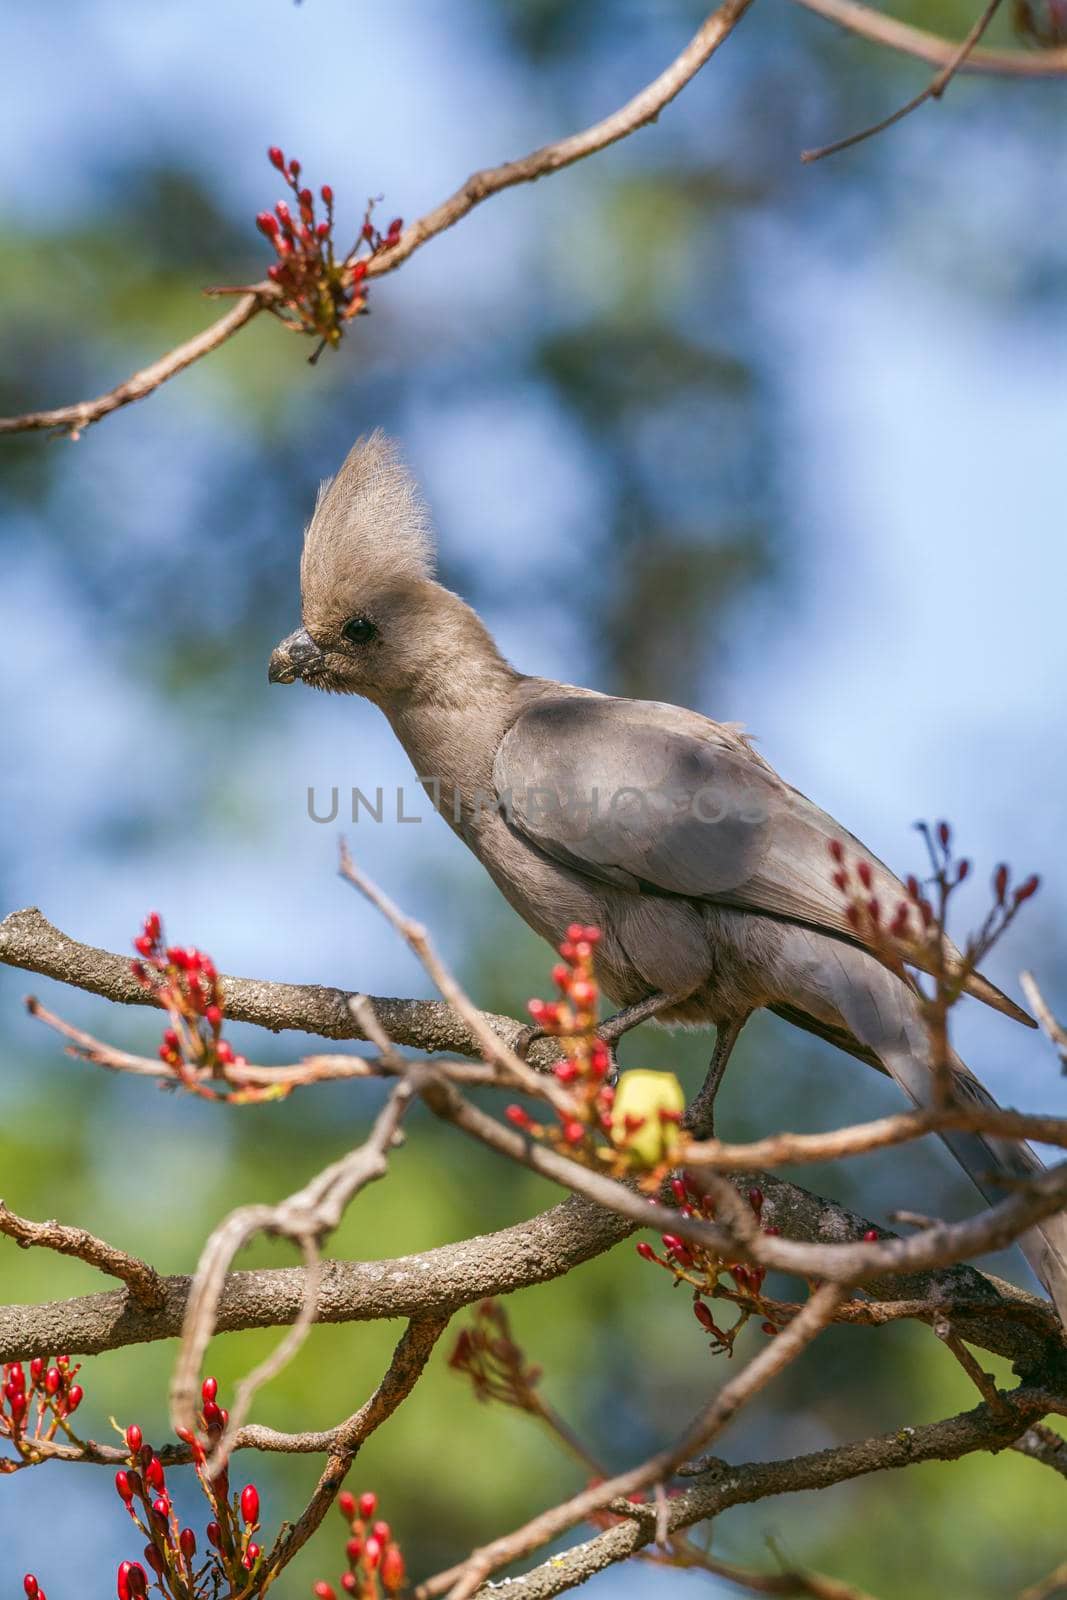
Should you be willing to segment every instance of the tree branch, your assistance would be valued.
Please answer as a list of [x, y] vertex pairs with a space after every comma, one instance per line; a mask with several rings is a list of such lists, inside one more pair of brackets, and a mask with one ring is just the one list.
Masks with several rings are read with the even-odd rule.
[[[405, 229], [394, 247], [367, 259], [367, 279], [393, 271], [429, 240], [454, 225], [487, 198], [506, 189], [554, 173], [612, 145], [656, 119], [726, 39], [750, 5], [752, 0], [727, 0], [705, 20], [688, 45], [662, 74], [621, 108], [588, 129], [541, 148], [520, 159], [475, 172], [451, 197]], [[0, 420], [0, 434], [63, 428], [74, 435], [115, 410], [150, 393], [186, 367], [219, 347], [261, 312], [279, 300], [279, 290], [266, 279], [250, 287], [229, 312], [204, 331], [96, 399]]]
[[[145, 1006], [159, 1013], [150, 994], [133, 979], [129, 958], [75, 941], [53, 926], [36, 907], [10, 913], [0, 924], [0, 963], [27, 970], [123, 1004]], [[274, 1032], [295, 1030], [333, 1039], [367, 1040], [367, 1033], [351, 1009], [357, 992], [327, 986], [280, 983], [222, 975], [227, 1015], [233, 1021], [252, 1023]], [[380, 1024], [395, 1043], [432, 1053], [445, 1052], [481, 1059], [479, 1042], [445, 1002], [369, 996], [369, 1001]], [[482, 1019], [503, 1042], [514, 1047], [525, 1031], [524, 1023], [483, 1011]], [[530, 1063], [545, 1065], [560, 1055], [555, 1040], [538, 1041], [529, 1052]]]
[[[579, 1200], [570, 1200], [514, 1227], [404, 1257], [370, 1262], [324, 1261], [315, 1320], [334, 1323], [450, 1313], [475, 1301], [555, 1279], [615, 1245], [633, 1230], [626, 1220]], [[114, 1291], [44, 1304], [0, 1306], [0, 1362], [27, 1359], [41, 1352], [60, 1350], [86, 1355], [176, 1336], [181, 1332], [191, 1284], [189, 1275], [163, 1277], [164, 1305], [155, 1313], [133, 1303], [125, 1291]], [[284, 1326], [296, 1320], [304, 1300], [306, 1272], [297, 1267], [228, 1273], [218, 1305], [216, 1332]]]
[[12, 1238], [22, 1248], [41, 1247], [76, 1258], [125, 1283], [132, 1297], [148, 1310], [158, 1309], [164, 1303], [165, 1293], [161, 1277], [149, 1264], [116, 1248], [82, 1228], [62, 1225], [52, 1220], [40, 1224], [16, 1215], [0, 1199], [0, 1233]]

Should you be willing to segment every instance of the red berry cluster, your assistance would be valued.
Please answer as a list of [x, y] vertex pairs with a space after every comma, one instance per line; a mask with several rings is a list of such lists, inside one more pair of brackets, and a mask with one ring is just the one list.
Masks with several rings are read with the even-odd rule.
[[514, 1125], [578, 1157], [595, 1158], [597, 1139], [612, 1132], [611, 1112], [616, 1091], [605, 1081], [611, 1069], [610, 1051], [596, 1033], [600, 991], [593, 970], [593, 953], [601, 935], [597, 927], [572, 924], [558, 950], [562, 960], [552, 969], [552, 978], [560, 992], [559, 1001], [529, 1000], [528, 1009], [534, 1023], [546, 1033], [563, 1041], [567, 1055], [552, 1068], [557, 1080], [570, 1090], [566, 1112], [558, 1114], [558, 1125], [546, 1128], [536, 1123], [520, 1105], [508, 1105], [505, 1114]]
[[478, 1304], [471, 1325], [460, 1330], [449, 1359], [449, 1367], [470, 1379], [477, 1400], [485, 1402], [494, 1400], [523, 1411], [541, 1415], [544, 1410], [536, 1391], [543, 1374], [540, 1367], [528, 1363], [525, 1353], [512, 1337], [509, 1319], [503, 1306], [497, 1300], [489, 1299]]
[[[753, 1314], [761, 1315], [761, 1330], [770, 1337], [778, 1332], [774, 1309], [764, 1301], [762, 1291], [767, 1269], [753, 1263], [726, 1263], [699, 1246], [669, 1231], [660, 1236], [665, 1255], [661, 1256], [644, 1240], [635, 1247], [640, 1257], [671, 1271], [676, 1284], [684, 1281], [692, 1286], [694, 1316], [710, 1336], [712, 1352], [731, 1354], [736, 1337]], [[714, 1220], [714, 1208], [708, 1197], [699, 1191], [689, 1173], [673, 1179], [670, 1186], [681, 1217]], [[739, 1308], [738, 1320], [727, 1330], [717, 1325], [705, 1299], [709, 1298], [726, 1299]], [[761, 1189], [754, 1187], [748, 1193], [749, 1204], [757, 1221], [761, 1221], [764, 1199]], [[765, 1235], [778, 1235], [777, 1226], [760, 1224]]]
[[[179, 1436], [190, 1446], [200, 1485], [212, 1513], [204, 1533], [208, 1548], [197, 1563], [198, 1542], [193, 1528], [181, 1524], [168, 1491], [164, 1467], [159, 1455], [144, 1441], [141, 1427], [131, 1423], [124, 1435], [130, 1464], [115, 1474], [115, 1489], [131, 1518], [147, 1541], [142, 1556], [162, 1594], [173, 1600], [204, 1600], [222, 1593], [246, 1593], [262, 1562], [262, 1549], [254, 1538], [260, 1522], [260, 1500], [256, 1485], [249, 1483], [231, 1497], [227, 1470], [207, 1465], [204, 1441], [217, 1440], [225, 1426], [228, 1413], [217, 1404], [218, 1382], [210, 1376], [202, 1384], [201, 1436], [184, 1430]], [[117, 1571], [117, 1600], [139, 1600], [147, 1591], [149, 1579], [141, 1563], [124, 1561]]]
[[74, 1380], [81, 1367], [71, 1364], [70, 1356], [62, 1355], [53, 1360], [39, 1355], [28, 1362], [28, 1373], [21, 1362], [7, 1363], [3, 1369], [3, 1385], [0, 1389], [0, 1438], [8, 1438], [22, 1460], [0, 1459], [0, 1473], [14, 1471], [43, 1459], [35, 1445], [52, 1442], [60, 1431], [76, 1442], [67, 1420], [80, 1407], [84, 1389]]
[[[394, 1540], [389, 1522], [376, 1518], [378, 1498], [374, 1492], [366, 1491], [357, 1497], [347, 1490], [338, 1495], [338, 1506], [349, 1530], [345, 1548], [347, 1568], [340, 1578], [342, 1592], [356, 1600], [379, 1600], [399, 1594], [405, 1582], [405, 1563], [399, 1544]], [[324, 1580], [313, 1585], [315, 1600], [339, 1600], [335, 1588]]]
[[236, 1054], [221, 1032], [225, 1016], [225, 1002], [216, 967], [211, 957], [195, 948], [167, 945], [160, 914], [153, 912], [146, 917], [141, 933], [132, 941], [139, 956], [130, 963], [134, 977], [170, 1015], [172, 1025], [165, 1030], [159, 1050], [160, 1059], [173, 1070], [176, 1079], [191, 1091], [214, 1099], [218, 1096], [201, 1082], [203, 1076], [225, 1076], [227, 1067], [246, 1064], [244, 1056]]
[[[368, 258], [397, 244], [402, 230], [402, 218], [393, 219], [384, 235], [372, 224], [369, 204], [358, 239], [348, 253], [338, 260], [334, 246], [334, 197], [332, 187], [324, 184], [319, 191], [325, 215], [317, 219], [315, 193], [301, 183], [301, 163], [295, 158], [287, 160], [279, 146], [268, 149], [269, 162], [283, 175], [293, 195], [296, 213], [285, 199], [257, 215], [257, 227], [271, 242], [279, 259], [267, 269], [269, 278], [283, 291], [284, 300], [277, 313], [293, 329], [315, 336], [334, 347], [339, 344], [347, 321], [366, 309], [368, 287], [366, 280]], [[358, 254], [364, 245], [368, 247], [366, 255]]]

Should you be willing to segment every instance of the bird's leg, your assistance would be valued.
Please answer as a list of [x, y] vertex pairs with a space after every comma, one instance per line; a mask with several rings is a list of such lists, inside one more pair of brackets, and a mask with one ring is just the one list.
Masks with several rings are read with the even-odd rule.
[[714, 1101], [723, 1078], [730, 1056], [748, 1017], [748, 1013], [739, 1017], [726, 1019], [717, 1025], [715, 1048], [704, 1084], [686, 1110], [682, 1125], [697, 1139], [712, 1138], [714, 1131]]
[[[622, 1009], [599, 1024], [596, 1032], [612, 1053], [613, 1065], [613, 1076], [617, 1074], [614, 1068], [614, 1045], [623, 1034], [671, 1005], [679, 1003], [686, 997], [657, 992], [642, 1000]], [[515, 1053], [525, 1060], [531, 1045], [539, 1039], [548, 1036], [544, 1027], [529, 1024], [523, 1030], [514, 1046]]]
[[672, 1005], [679, 1003], [686, 997], [657, 992], [634, 1004], [624, 1008], [602, 1022], [597, 1029], [598, 1036], [611, 1048], [623, 1034]]

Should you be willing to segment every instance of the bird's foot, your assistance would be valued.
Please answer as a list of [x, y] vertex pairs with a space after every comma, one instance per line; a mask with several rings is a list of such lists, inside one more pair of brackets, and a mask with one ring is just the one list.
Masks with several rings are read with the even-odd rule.
[[512, 1048], [519, 1059], [525, 1062], [528, 1058], [528, 1053], [533, 1044], [539, 1040], [548, 1036], [546, 1029], [538, 1025], [530, 1024], [522, 1029]]

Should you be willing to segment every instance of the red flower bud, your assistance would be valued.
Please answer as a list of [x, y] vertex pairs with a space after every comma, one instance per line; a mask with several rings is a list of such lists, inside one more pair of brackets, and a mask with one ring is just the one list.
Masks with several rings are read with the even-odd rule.
[[130, 1600], [129, 1576], [133, 1563], [124, 1560], [119, 1566], [117, 1570], [116, 1589], [117, 1587], [118, 1600]]
[[298, 178], [301, 171], [301, 164], [298, 159], [294, 158], [289, 162], [289, 174], [294, 181]]
[[221, 1548], [221, 1530], [218, 1521], [210, 1521], [206, 1526], [205, 1533], [206, 1537], [211, 1545], [216, 1548]]
[[1006, 894], [1010, 875], [1007, 865], [1002, 863], [996, 869], [993, 881], [993, 885], [998, 904], [1003, 904]]
[[365, 1567], [372, 1572], [376, 1569], [381, 1556], [382, 1550], [381, 1543], [372, 1536], [365, 1543], [363, 1559]]
[[353, 1518], [356, 1514], [357, 1509], [355, 1496], [349, 1490], [343, 1490], [338, 1497], [338, 1502], [339, 1508], [344, 1516], [349, 1519]]
[[152, 1511], [159, 1519], [166, 1520], [169, 1515], [170, 1508], [169, 1499], [165, 1493], [160, 1493], [152, 1503]]
[[576, 1063], [568, 1059], [555, 1064], [553, 1070], [554, 1074], [560, 1082], [567, 1083], [571, 1082], [578, 1077], [580, 1069]]
[[864, 1234], [863, 1237], [864, 1242], [876, 1242], [879, 1240], [880, 1236], [877, 1230], [872, 1228], [867, 1230]]
[[246, 1524], [255, 1525], [259, 1521], [260, 1501], [258, 1492], [254, 1484], [248, 1484], [241, 1490], [240, 1501], [241, 1515]]
[[377, 1508], [378, 1500], [377, 1495], [370, 1490], [360, 1495], [358, 1504], [359, 1514], [365, 1521], [373, 1517]]
[[131, 973], [138, 982], [145, 983], [147, 980], [146, 970], [143, 963], [137, 960], [132, 960], [130, 964]]
[[643, 1259], [648, 1261], [652, 1261], [656, 1260], [654, 1249], [646, 1241], [641, 1241], [635, 1247], [638, 1255]]
[[115, 1476], [115, 1484], [116, 1490], [122, 1500], [128, 1505], [132, 1500], [134, 1491], [126, 1471], [120, 1469]]
[[525, 1110], [517, 1104], [511, 1104], [505, 1110], [505, 1115], [510, 1122], [524, 1130], [528, 1129], [531, 1125], [531, 1119]]
[[215, 1401], [218, 1391], [218, 1383], [215, 1377], [209, 1376], [202, 1381], [201, 1392], [203, 1401]]
[[204, 1421], [209, 1429], [219, 1428], [223, 1427], [222, 1412], [215, 1401], [209, 1400], [204, 1402], [202, 1409]]
[[136, 1599], [146, 1595], [148, 1586], [146, 1574], [142, 1566], [138, 1563], [129, 1563], [128, 1586], [130, 1595]]
[[269, 212], [263, 211], [256, 216], [256, 223], [261, 232], [271, 238], [275, 237], [279, 230], [279, 223], [276, 217]]
[[362, 239], [369, 242], [373, 240], [374, 234], [374, 229], [369, 220], [362, 225], [361, 234]]
[[158, 1457], [153, 1455], [148, 1462], [145, 1472], [146, 1481], [151, 1488], [162, 1490], [165, 1485], [165, 1476], [163, 1467]]
[[761, 1322], [761, 1331], [768, 1336], [775, 1336], [779, 1330], [774, 1324], [768, 1321]]
[[341, 1582], [342, 1587], [347, 1594], [355, 1595], [359, 1585], [359, 1581], [353, 1572], [349, 1571], [342, 1575]]
[[57, 1366], [52, 1366], [48, 1370], [45, 1376], [44, 1383], [45, 1392], [49, 1395], [55, 1395], [60, 1387], [62, 1379], [61, 1374]]
[[45, 1369], [45, 1359], [41, 1357], [34, 1357], [30, 1363], [30, 1370], [31, 1382], [35, 1385], [39, 1383]]
[[1027, 878], [1014, 892], [1014, 901], [1017, 905], [1031, 898], [1036, 892], [1040, 883], [1039, 877], [1035, 874]]
[[334, 196], [332, 188], [329, 184], [324, 184], [320, 192], [323, 203], [330, 208], [333, 204]]
[[942, 820], [937, 826], [937, 835], [940, 843], [943, 848], [947, 849], [950, 843], [951, 837], [951, 830], [949, 824]]
[[856, 867], [857, 875], [863, 887], [868, 890], [871, 888], [873, 878], [871, 868], [868, 862], [861, 860]]
[[142, 1429], [136, 1424], [130, 1424], [125, 1431], [125, 1440], [131, 1455], [137, 1455], [141, 1448], [143, 1441]]
[[843, 863], [844, 859], [844, 850], [840, 841], [836, 839], [831, 839], [828, 843], [829, 854], [834, 861], [839, 864]]
[[749, 1204], [758, 1217], [762, 1209], [764, 1201], [764, 1196], [762, 1190], [758, 1187], [754, 1187], [749, 1190], [748, 1194]]
[[347, 1558], [351, 1565], [355, 1565], [359, 1560], [363, 1550], [363, 1539], [358, 1536], [353, 1536], [346, 1543], [345, 1549]]
[[26, 1594], [30, 1600], [34, 1600], [39, 1591], [38, 1581], [35, 1575], [29, 1573], [24, 1576], [23, 1583], [24, 1589]]
[[337, 1600], [336, 1592], [331, 1585], [324, 1581], [320, 1580], [314, 1584], [312, 1591], [317, 1600]]
[[957, 884], [963, 882], [969, 874], [971, 862], [965, 858], [959, 861], [957, 869], [956, 880]]
[[717, 1331], [712, 1314], [706, 1304], [697, 1298], [693, 1300], [693, 1309], [695, 1317], [707, 1331], [712, 1332]]
[[576, 1145], [583, 1141], [585, 1134], [585, 1125], [576, 1119], [568, 1119], [563, 1124], [562, 1130], [565, 1141], [569, 1144]]
[[380, 1576], [382, 1584], [387, 1594], [394, 1594], [402, 1588], [405, 1577], [405, 1566], [402, 1554], [397, 1544], [390, 1544], [383, 1555], [380, 1568]]
[[154, 1545], [149, 1544], [144, 1547], [143, 1553], [146, 1562], [158, 1576], [162, 1577], [165, 1571], [165, 1565], [162, 1557]]
[[254, 1542], [250, 1542], [241, 1563], [247, 1570], [251, 1571], [260, 1558], [261, 1552], [261, 1547]]
[[195, 1533], [191, 1528], [182, 1528], [179, 1537], [179, 1547], [183, 1556], [188, 1563], [196, 1553], [197, 1543]]
[[153, 946], [153, 941], [146, 934], [142, 934], [133, 940], [134, 947], [140, 954], [147, 957], [151, 954]]
[[268, 158], [272, 164], [280, 171], [284, 171], [286, 166], [284, 155], [280, 147], [274, 146], [268, 148]]
[[384, 1546], [389, 1543], [391, 1536], [391, 1529], [388, 1523], [382, 1520], [375, 1522], [371, 1530], [372, 1537], [376, 1538]]

